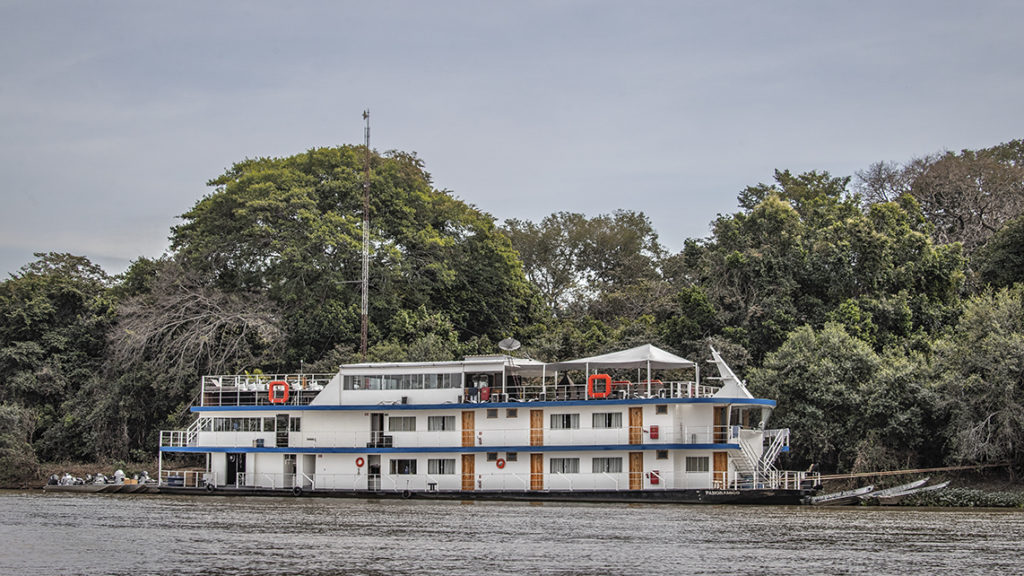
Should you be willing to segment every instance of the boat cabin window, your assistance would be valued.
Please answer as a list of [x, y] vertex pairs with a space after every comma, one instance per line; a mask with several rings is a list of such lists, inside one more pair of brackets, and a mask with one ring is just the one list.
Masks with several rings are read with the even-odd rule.
[[516, 408], [510, 408], [506, 410], [506, 418], [517, 418], [518, 416], [518, 409]]
[[550, 417], [550, 429], [579, 429], [579, 413], [575, 414], [552, 414]]
[[698, 457], [688, 456], [685, 460], [685, 466], [686, 472], [709, 472], [709, 457]]
[[669, 458], [669, 454], [668, 450], [657, 450], [656, 453], [656, 459], [663, 460], [667, 459]]
[[574, 473], [579, 473], [579, 458], [551, 458], [549, 462], [550, 470], [551, 473], [569, 474]]
[[506, 455], [506, 461], [510, 462], [514, 462], [518, 460], [518, 453], [516, 452], [507, 452]]
[[655, 414], [661, 415], [663, 414], [667, 414], [668, 412], [668, 406], [666, 405], [656, 405], [655, 408]]
[[428, 474], [435, 475], [446, 475], [455, 474], [455, 459], [428, 459]]
[[491, 408], [486, 410], [486, 417], [489, 418], [498, 418], [498, 409], [494, 408]]
[[301, 432], [301, 417], [290, 417], [289, 422], [289, 431], [294, 432]]
[[488, 462], [492, 462], [497, 460], [498, 458], [498, 453], [496, 452], [487, 452], [486, 455], [486, 459]]
[[458, 382], [453, 379], [453, 374], [424, 374], [424, 389], [444, 389], [457, 387]]
[[[213, 418], [213, 432], [260, 432], [264, 419], [260, 418]], [[263, 430], [270, 431], [274, 431], [274, 418], [269, 418], [270, 422], [269, 428], [263, 428]]]
[[455, 423], [455, 416], [428, 416], [428, 431], [451, 431], [456, 430]]
[[621, 473], [623, 469], [621, 457], [601, 457], [601, 458], [592, 458], [592, 473]]
[[622, 412], [615, 412], [613, 413], [594, 413], [592, 416], [592, 428], [622, 428]]
[[388, 418], [389, 431], [395, 432], [404, 431], [416, 431], [416, 417], [412, 416], [396, 416]]
[[390, 474], [397, 475], [416, 475], [417, 460], [413, 459], [394, 459], [390, 461]]
[[382, 385], [382, 378], [379, 376], [362, 376], [346, 375], [343, 379], [343, 388], [347, 390], [380, 390]]
[[343, 390], [398, 390], [454, 388], [460, 385], [458, 374], [391, 374], [389, 375], [344, 375], [343, 380]]

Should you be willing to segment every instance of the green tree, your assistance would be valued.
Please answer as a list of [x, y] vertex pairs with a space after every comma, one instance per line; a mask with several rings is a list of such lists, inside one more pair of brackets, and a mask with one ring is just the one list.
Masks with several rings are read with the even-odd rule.
[[949, 457], [956, 462], [978, 463], [1012, 461], [1020, 471], [1024, 465], [1024, 377], [1024, 287], [1017, 287], [979, 294], [966, 301], [963, 314], [955, 329], [935, 343], [932, 370], [948, 416], [947, 436], [950, 444]]
[[958, 244], [934, 246], [918, 204], [907, 195], [894, 202], [878, 203], [862, 208], [859, 198], [847, 191], [848, 179], [815, 172], [797, 175], [780, 170], [773, 185], [750, 186], [739, 197], [746, 210], [714, 221], [713, 236], [704, 242], [690, 242], [668, 267], [672, 282], [679, 288], [696, 285], [704, 289], [710, 309], [716, 310], [721, 334], [749, 349], [756, 365], [769, 352], [778, 348], [792, 330], [803, 324], [820, 327], [829, 321], [840, 322], [879, 351], [914, 334], [934, 334], [955, 317], [965, 278], [965, 263]]
[[641, 212], [619, 210], [613, 213], [588, 218], [581, 214], [561, 212], [546, 217], [539, 224], [515, 219], [506, 220], [504, 228], [522, 259], [527, 278], [538, 288], [550, 310], [556, 314], [587, 313], [590, 305], [608, 294], [621, 299], [631, 289], [660, 279], [660, 264], [665, 252], [649, 219]]
[[[279, 310], [289, 345], [285, 361], [316, 360], [337, 347], [350, 347], [358, 342], [361, 263], [361, 235], [364, 147], [344, 146], [336, 148], [320, 148], [286, 158], [266, 158], [241, 161], [209, 184], [216, 189], [182, 217], [184, 222], [172, 230], [171, 246], [185, 266], [228, 293], [265, 292]], [[492, 218], [432, 187], [429, 175], [416, 155], [392, 152], [383, 155], [371, 153], [371, 222], [370, 309], [372, 341], [387, 341], [389, 320], [398, 310], [414, 310], [423, 305], [429, 313], [443, 313], [456, 324], [462, 338], [488, 334], [498, 339], [529, 324], [536, 311], [536, 296], [522, 273], [521, 264], [508, 239], [495, 228]]]
[[961, 243], [968, 254], [972, 254], [1006, 223], [1024, 213], [1024, 140], [1015, 140], [989, 148], [975, 151], [963, 150], [959, 153], [948, 152], [915, 159], [902, 166], [890, 163], [879, 163], [858, 174], [858, 185], [868, 203], [891, 201], [903, 195], [912, 196], [922, 207], [923, 213], [931, 224], [935, 240], [938, 244]]
[[827, 324], [820, 332], [806, 325], [793, 331], [783, 345], [765, 358], [764, 367], [749, 372], [750, 385], [756, 396], [774, 398], [779, 404], [771, 420], [772, 427], [787, 427], [791, 429], [792, 458], [797, 466], [805, 466], [811, 463], [819, 463], [824, 471], [843, 471], [851, 469], [857, 456], [857, 446], [863, 430], [857, 419], [861, 410], [859, 389], [871, 382], [880, 366], [879, 359], [869, 345], [851, 336], [838, 324]]
[[0, 285], [0, 391], [0, 399], [6, 405], [19, 406], [32, 412], [35, 419], [31, 442], [38, 458], [45, 460], [88, 457], [91, 452], [81, 432], [86, 423], [73, 417], [70, 412], [80, 389], [100, 372], [106, 352], [106, 335], [114, 316], [114, 304], [108, 289], [110, 280], [102, 269], [83, 257], [62, 253], [35, 254], [37, 258]]
[[35, 416], [31, 410], [18, 405], [4, 403], [0, 405], [0, 484], [8, 485], [12, 483], [32, 479], [37, 471], [37, 462], [35, 453], [31, 444], [34, 431]]
[[997, 288], [1010, 286], [1019, 282], [1024, 282], [1024, 215], [1008, 222], [994, 234], [992, 238], [975, 255], [973, 261], [974, 268], [982, 284]]

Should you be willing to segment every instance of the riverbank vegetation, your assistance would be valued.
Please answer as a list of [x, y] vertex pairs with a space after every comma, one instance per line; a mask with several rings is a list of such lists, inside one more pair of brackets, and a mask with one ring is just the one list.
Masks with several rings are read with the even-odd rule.
[[[625, 208], [612, 214], [554, 213], [537, 222], [496, 219], [434, 186], [422, 160], [404, 152], [371, 153], [370, 360], [444, 360], [497, 351], [495, 342], [514, 335], [533, 359], [560, 360], [648, 342], [700, 361], [712, 342], [758, 394], [780, 401], [769, 425], [793, 429], [787, 467], [843, 472], [1002, 462], [1024, 471], [1024, 239], [1024, 140], [987, 148], [872, 165], [854, 176], [776, 171], [771, 181], [739, 190], [737, 212], [715, 217], [708, 238], [687, 240], [680, 250], [663, 246], [647, 215]], [[159, 258], [140, 257], [122, 274], [112, 277], [82, 255], [42, 253], [0, 285], [0, 483], [38, 475], [41, 461], [146, 461], [156, 452], [159, 430], [186, 426], [203, 373], [334, 371], [339, 363], [359, 359], [363, 147], [313, 149], [292, 157], [243, 160], [209, 182], [210, 192], [183, 214], [171, 233], [171, 251]]]

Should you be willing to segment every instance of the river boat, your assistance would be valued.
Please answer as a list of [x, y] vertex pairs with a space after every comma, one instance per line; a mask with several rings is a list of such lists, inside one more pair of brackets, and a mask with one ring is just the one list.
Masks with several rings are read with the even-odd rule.
[[[715, 387], [702, 383], [698, 364], [647, 344], [633, 349], [564, 362], [544, 363], [503, 354], [446, 362], [363, 363], [342, 365], [336, 374], [231, 375], [203, 377], [199, 405], [190, 408], [197, 418], [188, 429], [161, 432], [159, 481], [161, 492], [420, 498], [652, 502], [797, 504], [814, 493], [819, 482], [816, 473], [778, 470], [776, 458], [789, 449], [789, 430], [766, 428], [776, 401], [754, 397], [714, 348], [710, 351], [719, 373]], [[164, 456], [170, 454], [205, 455], [205, 465], [196, 470], [164, 470]]]
[[60, 492], [86, 494], [98, 493], [139, 494], [151, 494], [161, 492], [155, 483], [151, 484], [112, 484], [98, 484], [52, 485], [48, 484], [43, 486], [43, 490], [47, 492]]
[[951, 483], [948, 481], [929, 486], [921, 486], [915, 487], [901, 491], [885, 494], [879, 494], [876, 498], [869, 501], [870, 503], [885, 506], [899, 505], [906, 497], [918, 494], [945, 489]]
[[808, 501], [811, 504], [821, 506], [839, 506], [857, 503], [861, 499], [873, 492], [875, 487], [872, 485], [849, 490], [810, 497]]
[[925, 485], [930, 478], [926, 477], [924, 478], [903, 484], [880, 490], [876, 490], [858, 497], [865, 501], [886, 499], [915, 489]]

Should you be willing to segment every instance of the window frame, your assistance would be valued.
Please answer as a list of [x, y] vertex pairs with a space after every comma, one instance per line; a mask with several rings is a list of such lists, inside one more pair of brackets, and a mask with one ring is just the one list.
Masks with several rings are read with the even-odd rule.
[[456, 459], [452, 458], [431, 458], [427, 460], [429, 475], [456, 475]]
[[[413, 458], [414, 459], [391, 459], [389, 465], [390, 475], [417, 475], [417, 459]], [[402, 464], [408, 465], [407, 471], [402, 471]]]
[[[592, 414], [592, 428], [597, 429], [621, 429], [623, 421], [623, 412], [596, 412]], [[598, 419], [604, 420], [599, 425]], [[617, 425], [613, 424], [617, 420]]]
[[550, 414], [549, 422], [551, 430], [563, 430], [580, 429], [579, 420], [580, 413], [557, 413], [555, 414]]
[[[416, 432], [416, 424], [417, 416], [388, 416], [388, 432]], [[406, 423], [412, 422], [410, 428], [403, 427], [395, 428], [394, 424], [399, 422]]]
[[553, 474], [579, 474], [579, 457], [554, 457], [549, 459], [549, 471]]
[[[457, 430], [456, 419], [454, 415], [427, 415], [427, 431], [453, 431]], [[441, 423], [440, 427], [436, 426], [437, 421]]]
[[706, 456], [686, 456], [684, 464], [684, 471], [687, 473], [706, 473], [710, 472], [710, 457]]
[[592, 473], [603, 473], [614, 474], [623, 472], [623, 457], [594, 457], [592, 460]]

